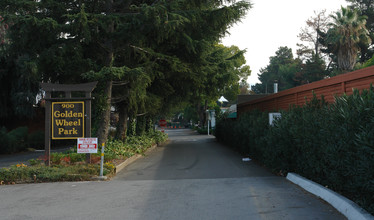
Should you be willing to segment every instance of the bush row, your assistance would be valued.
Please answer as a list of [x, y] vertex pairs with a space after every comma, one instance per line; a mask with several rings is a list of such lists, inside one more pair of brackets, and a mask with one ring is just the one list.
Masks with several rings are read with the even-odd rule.
[[255, 111], [248, 112], [235, 121], [225, 119], [218, 122], [216, 129], [216, 135], [217, 139], [245, 154], [257, 160], [277, 173], [285, 174], [289, 172], [295, 172], [336, 191], [351, 199], [374, 215], [374, 94], [374, 90], [372, 86], [369, 90], [365, 90], [360, 93], [356, 91], [350, 96], [337, 97], [335, 103], [329, 105], [325, 103], [323, 97], [320, 99], [314, 98], [301, 107], [292, 107], [287, 111], [283, 111], [281, 119], [276, 120], [273, 126], [269, 126], [268, 113]]
[[167, 134], [163, 133], [159, 131], [154, 131], [152, 130], [140, 136], [127, 136], [126, 141], [116, 140], [109, 140], [106, 145], [105, 154], [108, 159], [125, 159], [132, 156], [136, 154], [142, 154], [150, 147], [155, 144], [159, 144], [165, 142], [168, 138]]
[[[118, 140], [114, 139], [110, 139], [106, 142], [105, 151], [105, 156], [104, 158], [105, 162], [111, 162], [115, 159], [125, 159], [132, 156], [136, 154], [144, 154], [146, 150], [155, 144], [163, 143], [167, 140], [168, 136], [160, 131], [153, 131], [153, 130], [140, 136], [131, 136], [127, 137], [125, 141]], [[51, 165], [70, 164], [75, 164], [87, 161], [86, 160], [86, 154], [77, 153], [76, 147], [73, 147], [68, 150], [64, 152], [51, 153]], [[98, 153], [91, 154], [91, 163], [97, 163], [101, 158], [101, 146], [99, 146]], [[46, 160], [43, 155], [42, 157], [36, 160], [30, 160], [29, 163], [33, 165], [42, 163]]]
[[0, 154], [4, 154], [13, 153], [25, 150], [27, 148], [29, 148], [42, 149], [44, 145], [44, 132], [40, 131], [37, 131], [30, 134], [28, 134], [28, 128], [26, 127], [20, 127], [15, 129], [8, 132], [5, 127], [1, 127], [3, 128], [0, 128]]

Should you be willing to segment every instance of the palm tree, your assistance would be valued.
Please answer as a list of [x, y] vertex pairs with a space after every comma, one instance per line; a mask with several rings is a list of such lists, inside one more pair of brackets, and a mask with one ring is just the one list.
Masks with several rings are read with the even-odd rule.
[[352, 70], [356, 62], [359, 50], [360, 50], [359, 44], [371, 45], [371, 40], [369, 36], [369, 33], [365, 26], [366, 22], [367, 16], [360, 16], [357, 10], [355, 9], [341, 7], [341, 11], [336, 12], [335, 15], [331, 15], [333, 22], [329, 24], [330, 28], [327, 33], [327, 37], [326, 41], [331, 47], [332, 51], [337, 57], [338, 65], [341, 70], [345, 71]]

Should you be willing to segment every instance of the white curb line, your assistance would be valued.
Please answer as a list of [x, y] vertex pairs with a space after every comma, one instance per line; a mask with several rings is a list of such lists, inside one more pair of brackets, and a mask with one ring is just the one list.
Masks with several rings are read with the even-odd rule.
[[371, 215], [352, 201], [342, 196], [331, 190], [326, 188], [319, 184], [309, 180], [297, 174], [293, 173], [288, 173], [286, 178], [290, 181], [297, 185], [298, 185], [307, 191], [321, 198], [330, 204], [350, 220], [374, 220], [374, 216]]

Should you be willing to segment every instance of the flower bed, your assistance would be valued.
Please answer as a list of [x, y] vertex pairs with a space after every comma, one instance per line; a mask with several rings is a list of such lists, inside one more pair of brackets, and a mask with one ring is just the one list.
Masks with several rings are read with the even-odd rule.
[[[30, 166], [23, 164], [19, 164], [6, 168], [0, 169], [0, 184], [32, 183], [41, 182], [68, 181], [76, 181], [89, 180], [93, 177], [98, 175], [100, 171], [100, 153], [92, 154], [90, 164], [85, 163], [86, 155], [76, 153], [76, 148], [72, 148], [62, 153], [51, 153], [51, 166], [45, 166], [44, 163], [46, 159], [44, 156], [34, 159], [29, 160]], [[165, 142], [167, 138], [166, 134], [157, 131], [153, 131], [145, 135], [134, 137], [128, 137], [126, 141], [110, 140], [106, 143], [105, 154], [104, 175], [109, 176], [109, 177], [115, 175], [116, 164], [136, 154], [144, 154], [145, 151], [153, 145]], [[101, 152], [100, 148], [97, 152]]]

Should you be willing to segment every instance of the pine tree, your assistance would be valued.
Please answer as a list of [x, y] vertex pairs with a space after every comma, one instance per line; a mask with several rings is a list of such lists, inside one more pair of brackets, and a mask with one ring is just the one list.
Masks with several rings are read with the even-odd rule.
[[[223, 6], [221, 1], [210, 1], [202, 0], [188, 1], [104, 0], [92, 1], [56, 0], [1, 0], [0, 6], [5, 12], [4, 18], [12, 24], [9, 29], [11, 45], [6, 54], [7, 71], [19, 77], [10, 80], [21, 85], [15, 90], [24, 91], [26, 81], [30, 84], [30, 93], [34, 96], [38, 90], [37, 82], [70, 83], [78, 83], [87, 81], [98, 80], [99, 84], [95, 91], [95, 103], [94, 113], [99, 141], [104, 143], [107, 138], [110, 118], [110, 106], [115, 105], [123, 117], [127, 115], [132, 118], [139, 114], [145, 113], [156, 114], [154, 109], [162, 110], [168, 104], [179, 101], [193, 90], [196, 83], [196, 66], [203, 61], [205, 52], [225, 34], [228, 28], [244, 16], [250, 4], [244, 1], [228, 1], [231, 5]], [[29, 76], [22, 84], [20, 79], [25, 76]], [[125, 129], [126, 120], [122, 120], [121, 125]]]

